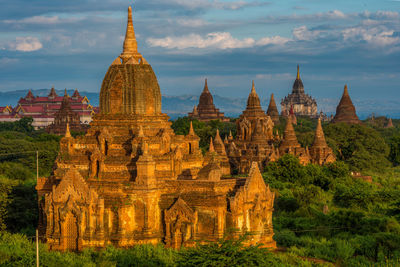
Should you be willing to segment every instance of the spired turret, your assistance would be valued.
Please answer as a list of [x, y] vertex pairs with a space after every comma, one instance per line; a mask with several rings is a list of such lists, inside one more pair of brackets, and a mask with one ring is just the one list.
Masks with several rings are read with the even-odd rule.
[[120, 56], [116, 58], [109, 68], [104, 78], [100, 93], [100, 113], [104, 115], [116, 114], [133, 115], [161, 115], [161, 97], [160, 88], [155, 74], [152, 68], [137, 50], [137, 43], [132, 22], [132, 11], [129, 6], [128, 13], [128, 20], [126, 34], [122, 52]]
[[336, 159], [331, 148], [327, 145], [322, 127], [320, 118], [318, 121], [317, 127], [315, 133], [313, 145], [311, 147], [309, 151], [310, 153], [311, 162], [317, 164], [322, 165], [328, 163], [334, 162]]
[[342, 122], [352, 124], [361, 124], [361, 122], [356, 114], [356, 110], [349, 95], [347, 85], [345, 85], [343, 94], [341, 99], [336, 109], [336, 113], [334, 119], [333, 117], [332, 123], [338, 123]]
[[271, 94], [271, 96], [269, 104], [267, 111], [267, 115], [270, 116], [270, 117], [274, 123], [274, 124], [278, 124], [279, 122], [279, 113], [275, 102], [274, 95], [275, 94]]

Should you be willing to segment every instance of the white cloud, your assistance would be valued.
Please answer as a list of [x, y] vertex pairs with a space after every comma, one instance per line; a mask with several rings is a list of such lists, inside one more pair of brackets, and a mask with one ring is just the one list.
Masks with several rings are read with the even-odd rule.
[[267, 45], [271, 44], [276, 45], [284, 44], [291, 39], [283, 37], [278, 36], [268, 37], [264, 37], [257, 41], [255, 39], [251, 38], [238, 39], [233, 37], [229, 32], [213, 32], [215, 33], [210, 33], [203, 37], [203, 36], [196, 34], [192, 34], [179, 37], [151, 38], [147, 38], [147, 43], [151, 46], [156, 46], [171, 49], [201, 48], [231, 49], [240, 48], [246, 48], [250, 47]]
[[358, 27], [354, 27], [345, 29], [342, 31], [343, 39], [347, 41], [357, 42], [364, 41], [371, 45], [375, 47], [381, 47], [394, 45], [400, 43], [400, 37], [394, 35], [394, 30], [389, 29], [385, 26], [381, 26], [366, 28], [360, 26]]
[[292, 33], [294, 38], [294, 39], [302, 41], [309, 41], [315, 39], [320, 36], [320, 34], [323, 32], [319, 30], [310, 30], [307, 28], [308, 27], [304, 25], [293, 29]]
[[63, 23], [63, 24], [67, 23], [76, 22], [82, 20], [82, 18], [72, 17], [74, 18], [60, 18], [57, 16], [32, 16], [34, 17], [29, 17], [18, 20], [3, 20], [4, 23], [9, 24], [40, 24], [44, 25], [59, 24]]
[[252, 6], [264, 6], [269, 4], [268, 2], [262, 1], [250, 1], [252, 2], [242, 0], [238, 1], [231, 1], [231, 2], [215, 0], [193, 0], [187, 1], [189, 0], [172, 0], [168, 1], [171, 3], [171, 2], [190, 9], [209, 8], [219, 9], [232, 10], [237, 10], [245, 7]]
[[29, 37], [31, 36], [26, 37], [16, 37], [16, 41], [9, 44], [11, 50], [13, 50], [25, 52], [29, 52], [38, 50], [42, 48], [43, 46], [39, 39], [35, 37]]
[[175, 21], [173, 22], [176, 23], [178, 25], [186, 27], [199, 27], [204, 26], [208, 24], [205, 20], [201, 19], [196, 19], [184, 18], [180, 18], [182, 19], [178, 19]]

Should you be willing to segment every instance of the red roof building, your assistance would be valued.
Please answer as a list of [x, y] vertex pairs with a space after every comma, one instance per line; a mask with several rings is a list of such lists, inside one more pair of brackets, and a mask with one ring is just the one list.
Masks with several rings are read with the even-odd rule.
[[[60, 110], [64, 97], [58, 95], [53, 87], [47, 97], [34, 96], [31, 90], [28, 91], [27, 95], [19, 100], [17, 105], [13, 108], [10, 106], [0, 107], [0, 121], [16, 121], [23, 117], [32, 117], [34, 121], [33, 121], [32, 125], [37, 129], [45, 128], [54, 122], [55, 114]], [[71, 110], [79, 115], [81, 124], [85, 124], [88, 125], [91, 121], [93, 115], [99, 111], [97, 107], [93, 107], [86, 96], [81, 96], [77, 90], [75, 90], [72, 96], [68, 96]]]

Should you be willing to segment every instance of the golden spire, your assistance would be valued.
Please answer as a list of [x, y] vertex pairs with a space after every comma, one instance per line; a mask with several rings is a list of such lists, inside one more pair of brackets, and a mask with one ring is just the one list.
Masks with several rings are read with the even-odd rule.
[[203, 92], [209, 92], [207, 80], [207, 78], [205, 79], [205, 83], [204, 87]]
[[252, 80], [252, 86], [251, 93], [256, 93], [255, 88], [254, 80]]
[[209, 152], [215, 152], [213, 143], [213, 139], [211, 136], [210, 141], [209, 148]]
[[123, 51], [121, 55], [123, 57], [129, 58], [130, 57], [138, 54], [137, 47], [137, 41], [136, 41], [134, 29], [132, 19], [132, 9], [129, 5], [128, 10], [128, 16], [126, 33], [124, 42], [123, 47]]
[[71, 135], [69, 127], [69, 123], [67, 123], [66, 128], [65, 137], [69, 138], [70, 136], [71, 138]]
[[194, 129], [193, 128], [192, 121], [190, 121], [190, 125], [189, 134], [187, 135], [195, 135]]
[[297, 79], [301, 79], [300, 78], [299, 65], [297, 65]]

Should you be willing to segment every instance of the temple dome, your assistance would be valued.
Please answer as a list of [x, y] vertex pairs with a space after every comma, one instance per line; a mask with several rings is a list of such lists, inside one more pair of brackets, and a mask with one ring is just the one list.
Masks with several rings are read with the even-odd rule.
[[201, 109], [207, 108], [211, 108], [214, 109], [215, 107], [213, 103], [213, 98], [208, 88], [207, 79], [205, 79], [205, 83], [203, 91], [201, 95], [200, 95], [198, 108]]
[[336, 109], [336, 113], [334, 119], [333, 117], [332, 123], [339, 123], [341, 122], [353, 124], [360, 124], [361, 122], [356, 114], [356, 110], [349, 95], [347, 85], [345, 85], [342, 97]]
[[152, 68], [137, 50], [137, 42], [135, 36], [132, 20], [132, 10], [129, 6], [128, 14], [127, 30], [123, 47], [123, 51], [120, 56], [115, 59], [109, 68], [104, 78], [100, 93], [100, 110], [101, 114], [118, 114], [141, 115], [157, 115], [161, 113], [161, 94], [159, 85], [155, 74]]

